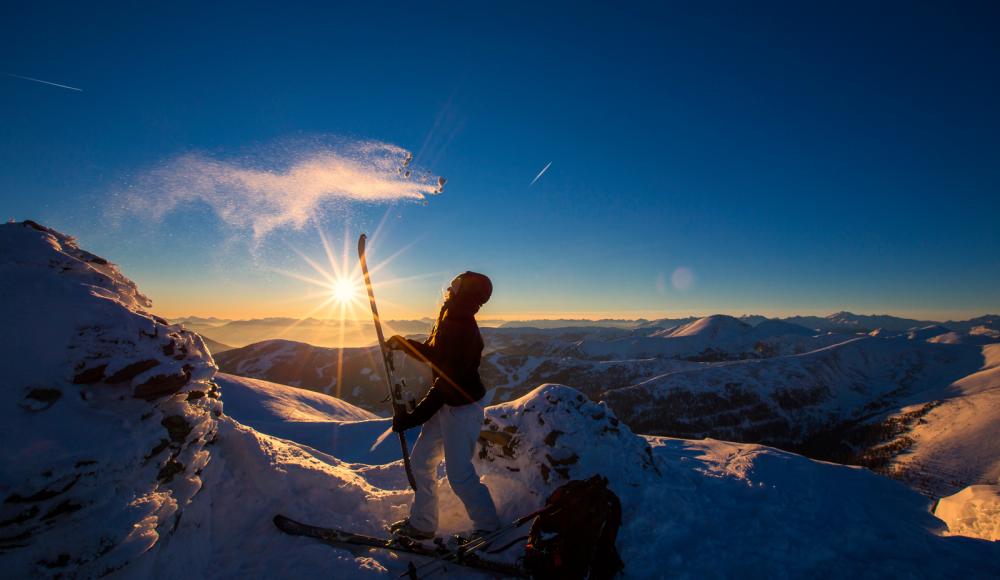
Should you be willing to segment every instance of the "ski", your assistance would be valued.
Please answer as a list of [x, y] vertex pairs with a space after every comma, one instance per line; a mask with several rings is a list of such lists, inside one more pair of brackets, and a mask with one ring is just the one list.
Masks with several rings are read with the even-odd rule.
[[[358, 244], [358, 253], [371, 308], [375, 327], [385, 370], [388, 389], [394, 417], [406, 412], [406, 404], [402, 396], [403, 380], [396, 381], [394, 365], [391, 351], [387, 348], [374, 295], [371, 279], [366, 260], [366, 234], [361, 234]], [[417, 487], [412, 470], [405, 433], [401, 431], [398, 435], [401, 447], [405, 471], [410, 486], [415, 492]]]
[[[276, 527], [287, 534], [312, 538], [335, 547], [346, 547], [355, 546], [387, 550], [432, 559], [426, 564], [437, 563], [441, 565], [426, 570], [440, 571], [441, 566], [455, 565], [510, 577], [525, 577], [525, 572], [517, 565], [485, 559], [474, 553], [463, 553], [459, 550], [449, 549], [437, 540], [431, 546], [417, 541], [407, 541], [403, 539], [383, 538], [354, 533], [336, 529], [305, 524], [279, 514], [272, 519]], [[417, 579], [417, 572], [421, 568], [410, 562], [407, 574], [411, 579]]]

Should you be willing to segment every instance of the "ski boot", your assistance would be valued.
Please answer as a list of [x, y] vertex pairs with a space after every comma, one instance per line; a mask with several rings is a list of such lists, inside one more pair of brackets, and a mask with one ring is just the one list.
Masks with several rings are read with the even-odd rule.
[[409, 518], [407, 518], [390, 524], [389, 530], [394, 538], [420, 542], [421, 541], [431, 540], [435, 538], [434, 532], [427, 532], [414, 527], [410, 522]]

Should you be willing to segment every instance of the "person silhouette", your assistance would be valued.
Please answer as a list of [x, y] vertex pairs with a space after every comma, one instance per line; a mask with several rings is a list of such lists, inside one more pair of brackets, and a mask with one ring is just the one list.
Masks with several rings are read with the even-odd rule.
[[412, 450], [411, 462], [416, 488], [409, 517], [391, 525], [390, 530], [395, 534], [416, 539], [434, 538], [438, 525], [437, 468], [443, 458], [446, 463], [446, 476], [452, 488], [464, 505], [473, 524], [475, 536], [488, 533], [501, 527], [496, 508], [488, 489], [480, 480], [472, 461], [483, 420], [483, 409], [479, 402], [486, 393], [478, 370], [484, 345], [474, 314], [491, 298], [493, 288], [490, 279], [483, 274], [467, 271], [454, 279], [445, 293], [444, 302], [428, 338], [420, 342], [397, 335], [391, 337], [387, 343], [389, 349], [398, 350], [430, 366], [433, 378], [432, 386], [411, 412], [397, 415], [393, 420], [393, 430], [400, 432], [422, 424], [421, 432]]

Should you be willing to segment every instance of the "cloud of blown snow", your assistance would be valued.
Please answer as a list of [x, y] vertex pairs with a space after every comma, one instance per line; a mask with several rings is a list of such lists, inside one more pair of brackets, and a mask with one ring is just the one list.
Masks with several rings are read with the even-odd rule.
[[123, 210], [127, 213], [159, 220], [175, 209], [197, 202], [204, 202], [227, 224], [239, 230], [249, 230], [257, 240], [276, 230], [288, 227], [299, 229], [306, 225], [325, 205], [347, 202], [387, 202], [401, 200], [424, 200], [427, 196], [440, 193], [444, 180], [412, 168], [409, 163], [412, 156], [403, 148], [380, 142], [367, 141], [304, 146], [272, 154], [243, 157], [236, 161], [215, 159], [201, 154], [186, 154], [140, 176], [124, 196]]

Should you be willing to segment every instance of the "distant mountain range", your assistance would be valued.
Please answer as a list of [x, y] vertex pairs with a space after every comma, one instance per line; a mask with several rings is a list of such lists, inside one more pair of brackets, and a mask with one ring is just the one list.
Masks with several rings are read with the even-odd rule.
[[[319, 319], [313, 318], [299, 319], [280, 317], [244, 320], [229, 320], [214, 318], [188, 317], [175, 319], [171, 321], [225, 346], [240, 347], [267, 340], [279, 339], [303, 342], [318, 346], [368, 346], [375, 342], [375, 332], [371, 319], [359, 320]], [[428, 318], [419, 320], [386, 320], [383, 324], [387, 333], [412, 334], [428, 332], [435, 320]]]
[[[989, 316], [950, 324], [957, 331], [940, 324], [911, 327], [926, 322], [885, 316], [861, 316], [841, 313], [822, 318], [773, 319], [716, 315], [695, 319], [647, 321], [626, 328], [617, 320], [609, 326], [576, 324], [566, 327], [505, 326], [481, 329], [487, 344], [480, 370], [492, 403], [515, 399], [543, 383], [571, 384], [594, 400], [605, 400], [618, 416], [645, 433], [692, 438], [708, 437], [773, 445], [822, 459], [866, 465], [888, 473], [901, 471], [895, 460], [905, 452], [916, 452], [910, 431], [925, 424], [924, 415], [942, 406], [928, 417], [942, 422], [971, 391], [953, 386], [988, 367], [983, 349], [999, 347], [998, 318]], [[321, 348], [302, 343], [272, 340], [217, 354], [216, 361], [222, 371], [306, 388], [337, 396], [368, 411], [385, 415], [384, 384], [375, 348]], [[981, 481], [1000, 468], [1000, 447], [979, 444], [975, 460], [960, 468], [935, 456], [933, 465], [948, 465], [946, 470], [920, 469], [921, 461], [909, 465], [909, 480], [923, 479], [922, 489], [933, 495], [957, 489], [956, 485]], [[429, 384], [425, 368], [398, 356], [402, 375], [417, 398]], [[1000, 381], [975, 382], [979, 408], [1000, 390]], [[976, 416], [993, 426], [1000, 418], [982, 411]], [[826, 327], [817, 331], [789, 320]]]
[[[285, 317], [239, 320], [192, 316], [172, 319], [171, 323], [180, 324], [225, 347], [240, 347], [270, 339], [284, 339], [326, 347], [346, 346], [350, 347], [371, 346], [375, 339], [374, 329], [369, 319], [298, 319]], [[759, 315], [744, 315], [737, 318], [721, 315], [755, 328], [766, 321], [769, 325], [785, 323], [817, 332], [866, 333], [877, 331], [899, 333], [918, 328], [936, 325], [961, 333], [979, 333], [990, 336], [1000, 336], [1000, 315], [988, 315], [964, 321], [939, 322], [904, 318], [888, 315], [860, 315], [847, 312], [838, 312], [825, 317], [809, 316], [795, 316], [783, 318], [769, 318]], [[479, 321], [481, 327], [492, 327], [508, 329], [529, 329], [605, 328], [642, 332], [648, 329], [664, 330], [676, 328], [699, 321], [702, 317], [686, 317], [674, 319], [602, 319], [598, 320], [578, 319], [553, 319], [518, 321], [483, 319]], [[384, 320], [387, 333], [410, 334], [427, 334], [435, 320], [429, 317], [416, 320]], [[766, 329], [764, 333], [773, 334], [775, 329]]]

